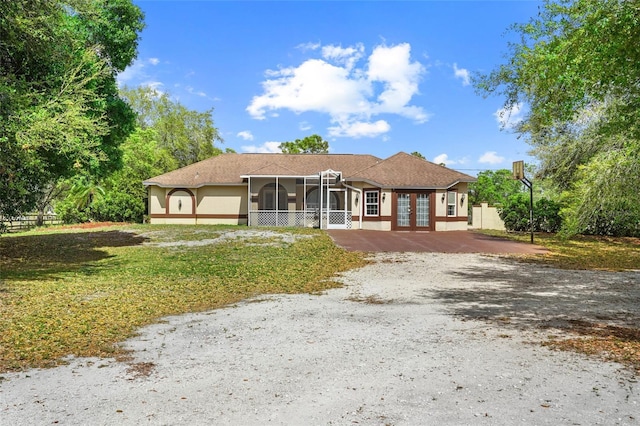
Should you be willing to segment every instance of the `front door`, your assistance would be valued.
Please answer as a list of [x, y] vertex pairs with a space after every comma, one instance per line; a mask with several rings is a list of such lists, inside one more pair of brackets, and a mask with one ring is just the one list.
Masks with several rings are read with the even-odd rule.
[[394, 198], [395, 202], [393, 226], [394, 230], [433, 230], [431, 192], [396, 192]]

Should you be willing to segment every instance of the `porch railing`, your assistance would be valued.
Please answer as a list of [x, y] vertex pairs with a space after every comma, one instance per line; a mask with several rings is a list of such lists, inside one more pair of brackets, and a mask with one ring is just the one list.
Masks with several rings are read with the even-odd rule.
[[[255, 210], [249, 212], [249, 222], [251, 226], [265, 226], [276, 227], [280, 226], [303, 227], [314, 227], [316, 228], [320, 226], [320, 211], [314, 211], [264, 210]], [[331, 210], [329, 216], [330, 220], [329, 223], [349, 228], [351, 228], [352, 216], [350, 211], [337, 211]], [[323, 227], [327, 227], [327, 212], [323, 210], [322, 215]]]

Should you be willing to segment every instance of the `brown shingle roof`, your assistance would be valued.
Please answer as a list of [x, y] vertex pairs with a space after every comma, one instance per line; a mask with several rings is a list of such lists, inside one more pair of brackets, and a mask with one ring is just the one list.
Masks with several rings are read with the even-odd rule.
[[355, 173], [353, 179], [369, 181], [381, 187], [392, 188], [447, 188], [459, 182], [472, 182], [477, 179], [470, 176], [403, 152], [399, 152], [385, 160]]
[[404, 153], [399, 153], [385, 160], [369, 155], [343, 154], [241, 154], [230, 153], [219, 155], [165, 174], [145, 180], [144, 185], [156, 185], [164, 187], [187, 187], [194, 188], [207, 185], [242, 184], [242, 176], [251, 175], [288, 176], [310, 176], [329, 169], [342, 172], [344, 178], [353, 181], [365, 180], [383, 187], [430, 188], [451, 186], [459, 181], [469, 182], [475, 180], [473, 177], [457, 172]]

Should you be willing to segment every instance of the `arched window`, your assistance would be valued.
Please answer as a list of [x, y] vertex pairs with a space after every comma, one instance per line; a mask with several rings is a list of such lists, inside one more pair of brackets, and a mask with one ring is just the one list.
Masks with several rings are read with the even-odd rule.
[[270, 183], [265, 185], [260, 189], [258, 199], [258, 210], [288, 210], [288, 194], [286, 190], [282, 185], [278, 184], [277, 191], [275, 183]]
[[[320, 192], [318, 188], [314, 188], [307, 192], [306, 203], [307, 210], [318, 209], [320, 205], [319, 198]], [[330, 192], [330, 210], [339, 210], [340, 202], [338, 195], [334, 192]], [[326, 198], [322, 201], [324, 205], [326, 202]], [[323, 196], [326, 197], [326, 192]]]

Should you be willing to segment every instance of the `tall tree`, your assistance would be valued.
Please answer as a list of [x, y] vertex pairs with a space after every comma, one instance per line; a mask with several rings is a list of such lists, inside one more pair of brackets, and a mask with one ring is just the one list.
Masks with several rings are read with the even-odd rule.
[[292, 154], [325, 154], [329, 152], [329, 143], [317, 134], [313, 134], [302, 139], [297, 139], [294, 141], [284, 142], [279, 145], [279, 147], [283, 153]]
[[142, 182], [150, 177], [158, 175], [177, 168], [177, 162], [166, 149], [160, 149], [156, 130], [152, 128], [142, 129], [138, 128], [127, 140], [122, 146], [123, 154], [123, 167], [103, 181], [106, 191], [105, 196], [94, 205], [95, 219], [123, 222], [142, 222], [145, 209], [145, 200], [147, 196], [147, 191]]
[[[604, 228], [595, 225], [604, 221], [623, 221], [628, 225], [616, 227], [615, 235], [633, 235], [639, 233], [640, 214], [628, 214], [640, 210], [638, 191], [630, 183], [640, 181], [640, 169], [628, 165], [640, 162], [640, 43], [640, 3], [633, 1], [609, 0], [547, 0], [537, 17], [526, 23], [512, 26], [521, 41], [510, 46], [509, 61], [487, 75], [475, 77], [474, 82], [479, 92], [485, 95], [497, 93], [505, 97], [505, 112], [525, 105], [528, 112], [515, 131], [524, 135], [541, 161], [540, 175], [551, 179], [571, 202], [566, 213], [574, 233]], [[607, 187], [618, 189], [611, 192]]]
[[128, 0], [70, 0], [61, 2], [45, 0], [15, 0], [0, 2], [0, 216], [12, 217], [33, 208], [41, 196], [57, 181], [83, 170], [105, 175], [120, 166], [119, 145], [133, 128], [134, 114], [118, 96], [115, 75], [130, 63], [135, 56], [138, 33], [143, 27], [141, 11]]
[[222, 152], [214, 143], [222, 141], [212, 117], [213, 108], [203, 112], [188, 109], [180, 103], [171, 99], [167, 93], [161, 93], [152, 88], [140, 86], [136, 88], [122, 88], [121, 92], [136, 112], [138, 126], [143, 129], [151, 128], [155, 130], [159, 148], [167, 150], [177, 162], [177, 167], [182, 167], [218, 154]]
[[469, 184], [469, 204], [472, 205], [484, 202], [488, 203], [489, 205], [504, 204], [511, 195], [517, 194], [523, 191], [523, 187], [521, 183], [513, 178], [511, 170], [506, 169], [488, 170], [480, 172], [477, 177], [477, 181]]

